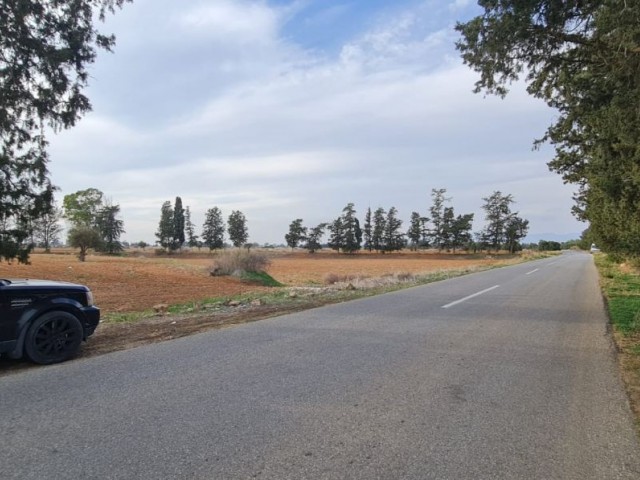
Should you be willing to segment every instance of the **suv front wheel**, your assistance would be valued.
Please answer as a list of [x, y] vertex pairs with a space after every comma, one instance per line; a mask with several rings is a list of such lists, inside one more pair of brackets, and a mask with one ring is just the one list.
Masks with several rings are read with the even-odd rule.
[[49, 364], [61, 362], [70, 359], [78, 353], [83, 337], [83, 329], [78, 319], [70, 313], [62, 311], [52, 311], [44, 314], [36, 319], [31, 325], [26, 333], [24, 346], [25, 352], [29, 359], [38, 364]]

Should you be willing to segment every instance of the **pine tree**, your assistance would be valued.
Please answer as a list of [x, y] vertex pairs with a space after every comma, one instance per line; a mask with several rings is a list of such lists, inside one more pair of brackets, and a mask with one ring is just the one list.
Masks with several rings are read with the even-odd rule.
[[96, 227], [100, 235], [101, 241], [99, 247], [100, 251], [110, 254], [113, 254], [124, 250], [120, 241], [120, 236], [125, 233], [123, 220], [117, 218], [120, 211], [120, 205], [104, 205], [97, 213], [96, 218]]
[[383, 239], [384, 239], [384, 251], [388, 251], [388, 252], [400, 250], [404, 247], [405, 243], [404, 238], [404, 234], [400, 232], [402, 225], [402, 221], [397, 218], [397, 209], [392, 206], [389, 210], [387, 214]]
[[172, 250], [176, 250], [181, 249], [185, 242], [185, 211], [182, 205], [182, 201], [179, 196], [175, 198], [175, 203], [173, 211], [173, 222], [172, 245]]
[[198, 235], [195, 234], [195, 226], [192, 222], [191, 217], [190, 207], [188, 205], [185, 209], [185, 229], [187, 245], [191, 248], [199, 246]]
[[365, 219], [363, 229], [363, 238], [364, 242], [363, 247], [370, 252], [371, 252], [373, 248], [372, 241], [372, 214], [371, 209], [369, 206], [365, 215]]
[[513, 201], [512, 195], [504, 195], [499, 191], [495, 191], [491, 196], [483, 198], [485, 202], [482, 208], [486, 211], [485, 217], [487, 224], [483, 232], [483, 239], [486, 244], [497, 251], [502, 247], [506, 240], [505, 236], [506, 226], [508, 221], [512, 215], [510, 206]]
[[362, 236], [362, 231], [359, 224], [359, 221], [355, 215], [356, 213], [353, 203], [349, 203], [343, 210], [342, 221], [343, 240], [342, 251], [349, 254], [354, 253], [361, 248]]
[[430, 233], [431, 243], [435, 247], [440, 251], [444, 246], [443, 232], [444, 226], [444, 203], [450, 201], [450, 198], [445, 198], [446, 189], [443, 188], [439, 189], [432, 189], [432, 205], [430, 208], [431, 220], [433, 227]]
[[123, 5], [123, 0], [29, 1], [3, 0], [0, 6], [0, 259], [15, 259], [26, 264], [33, 245], [27, 241], [31, 233], [28, 228], [34, 220], [52, 211], [54, 188], [51, 184], [47, 165], [49, 160], [47, 134], [72, 127], [91, 107], [90, 101], [83, 93], [89, 78], [87, 67], [95, 61], [98, 49], [111, 50], [115, 43], [114, 36], [101, 34], [94, 26], [98, 20], [104, 20], [106, 14]]
[[520, 240], [527, 236], [529, 225], [529, 221], [521, 218], [514, 214], [507, 220], [505, 227], [505, 242], [508, 252], [512, 254], [521, 249]]
[[640, 113], [640, 2], [636, 0], [555, 1], [541, 0], [502, 0], [480, 2], [481, 10], [478, 16], [455, 26], [462, 36], [456, 45], [466, 63], [480, 75], [474, 91], [506, 96], [510, 84], [526, 84], [527, 92], [557, 111], [554, 122], [536, 143], [549, 142], [555, 149], [555, 158], [548, 163], [549, 168], [561, 175], [564, 181], [579, 186], [573, 211], [578, 218], [589, 222], [592, 239], [609, 251], [634, 255], [640, 253], [640, 172], [639, 165]]
[[424, 226], [424, 220], [419, 213], [414, 211], [411, 215], [410, 226], [407, 232], [407, 236], [409, 240], [411, 249], [416, 251], [419, 245], [420, 245], [423, 234]]
[[162, 248], [171, 250], [173, 245], [174, 224], [173, 221], [173, 209], [169, 200], [163, 203], [161, 210], [161, 217], [159, 223], [158, 229], [155, 235], [158, 239], [158, 242]]
[[230, 240], [235, 247], [240, 247], [246, 243], [247, 243], [248, 237], [247, 223], [246, 218], [242, 212], [233, 210], [228, 219], [228, 228], [227, 230]]
[[224, 247], [224, 239], [225, 227], [222, 215], [222, 213], [218, 207], [214, 207], [207, 210], [205, 217], [205, 221], [203, 225], [202, 236], [204, 245], [210, 249], [208, 250], [220, 249]]
[[453, 240], [453, 225], [455, 221], [455, 216], [453, 207], [445, 207], [443, 212], [441, 234], [441, 243], [442, 247], [448, 251], [452, 248]]
[[452, 224], [451, 231], [451, 246], [455, 254], [456, 249], [462, 248], [469, 245], [472, 241], [472, 233], [471, 233], [474, 214], [467, 214], [463, 215], [458, 215]]
[[372, 247], [378, 252], [384, 251], [384, 235], [386, 228], [386, 211], [382, 207], [378, 207], [375, 211], [373, 215], [372, 238]]
[[328, 241], [328, 246], [332, 249], [338, 251], [343, 248], [344, 242], [344, 231], [341, 217], [339, 217], [330, 224], [327, 227], [330, 233], [330, 237]]
[[324, 233], [325, 228], [327, 227], [327, 223], [322, 223], [317, 226], [309, 229], [306, 238], [306, 243], [304, 248], [308, 250], [310, 253], [314, 253], [322, 248], [320, 241]]
[[296, 219], [290, 224], [289, 229], [289, 233], [285, 234], [285, 238], [287, 245], [293, 249], [297, 247], [299, 244], [305, 240], [307, 233], [307, 229], [302, 226], [302, 219]]

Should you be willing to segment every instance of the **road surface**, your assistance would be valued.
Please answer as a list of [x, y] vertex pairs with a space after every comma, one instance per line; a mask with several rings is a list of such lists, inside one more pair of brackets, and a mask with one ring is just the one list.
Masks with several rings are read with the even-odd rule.
[[586, 254], [566, 254], [559, 257], [481, 273], [424, 286], [101, 356], [0, 377], [0, 429], [4, 438], [0, 454], [1, 479], [364, 479], [640, 479], [640, 449], [618, 373], [592, 258]]

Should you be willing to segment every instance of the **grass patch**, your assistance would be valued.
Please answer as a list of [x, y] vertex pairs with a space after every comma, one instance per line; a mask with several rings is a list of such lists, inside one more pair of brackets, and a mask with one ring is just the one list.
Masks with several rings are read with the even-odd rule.
[[621, 265], [613, 258], [603, 255], [596, 255], [595, 262], [600, 274], [603, 291], [607, 300], [611, 322], [617, 330], [624, 335], [630, 335], [640, 333], [640, 274], [623, 270]]
[[602, 289], [607, 302], [610, 319], [613, 326], [614, 336], [618, 351], [618, 360], [625, 385], [636, 420], [636, 425], [640, 436], [640, 272], [635, 265], [627, 263], [619, 263], [622, 259], [600, 254], [594, 256], [596, 265], [599, 271]]
[[640, 297], [632, 296], [617, 296], [609, 299], [608, 303], [611, 320], [614, 326], [616, 326], [620, 332], [626, 335], [632, 334], [640, 332]]
[[239, 278], [244, 281], [257, 284], [268, 287], [280, 287], [285, 286], [276, 280], [267, 273], [265, 272], [253, 272], [245, 271], [240, 274]]

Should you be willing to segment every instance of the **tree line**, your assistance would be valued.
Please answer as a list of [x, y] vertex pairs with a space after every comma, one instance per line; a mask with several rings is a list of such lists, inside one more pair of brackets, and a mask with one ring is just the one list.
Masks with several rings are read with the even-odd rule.
[[225, 244], [225, 232], [235, 247], [246, 245], [249, 237], [246, 217], [241, 211], [237, 210], [232, 211], [225, 224], [221, 210], [217, 207], [210, 208], [206, 211], [204, 223], [202, 227], [200, 236], [196, 234], [196, 229], [191, 219], [190, 206], [182, 207], [182, 199], [178, 195], [172, 207], [171, 201], [165, 201], [161, 208], [161, 214], [158, 229], [155, 234], [161, 247], [169, 252], [173, 252], [185, 246], [198, 248], [207, 247], [211, 250], [224, 248]]
[[[520, 241], [527, 235], [529, 222], [510, 210], [514, 200], [512, 195], [505, 195], [498, 191], [483, 199], [486, 225], [480, 232], [472, 233], [474, 214], [456, 214], [444, 188], [431, 190], [432, 203], [428, 210], [428, 216], [415, 211], [411, 214], [409, 225], [406, 231], [395, 207], [367, 209], [362, 224], [357, 216], [354, 203], [347, 204], [336, 219], [311, 227], [305, 227], [301, 218], [293, 220], [285, 237], [286, 244], [292, 248], [301, 247], [313, 253], [325, 246], [343, 253], [354, 253], [362, 249], [382, 253], [397, 251], [403, 249], [434, 248], [441, 251], [505, 249], [513, 253], [521, 248]], [[66, 219], [70, 225], [67, 241], [68, 245], [79, 249], [79, 257], [83, 262], [89, 249], [108, 254], [114, 254], [124, 250], [120, 236], [125, 233], [123, 220], [119, 218], [120, 206], [105, 198], [104, 193], [95, 188], [88, 188], [64, 196], [62, 210], [54, 205], [49, 215], [41, 216], [31, 227], [34, 242], [38, 241], [48, 251], [62, 230], [59, 220]], [[246, 215], [234, 209], [225, 221], [221, 210], [217, 206], [208, 209], [198, 236], [189, 206], [184, 206], [181, 197], [177, 196], [174, 202], [166, 201], [161, 205], [159, 222], [155, 236], [160, 247], [170, 253], [186, 247], [212, 250], [224, 248], [227, 236], [233, 247], [250, 246]], [[144, 248], [149, 245], [141, 240], [137, 245]], [[326, 233], [329, 237], [323, 242]]]
[[362, 249], [383, 253], [397, 251], [407, 247], [416, 250], [420, 248], [434, 248], [454, 252], [460, 249], [492, 249], [497, 251], [505, 248], [512, 254], [521, 248], [520, 242], [528, 233], [529, 221], [518, 216], [518, 212], [511, 212], [511, 206], [514, 202], [513, 196], [509, 194], [505, 195], [498, 191], [485, 198], [482, 208], [485, 212], [486, 225], [480, 232], [472, 233], [473, 213], [455, 215], [453, 206], [446, 206], [452, 199], [446, 196], [446, 188], [431, 190], [432, 204], [429, 209], [430, 218], [417, 212], [412, 212], [409, 227], [405, 233], [402, 228], [403, 221], [398, 218], [398, 210], [393, 206], [386, 210], [379, 206], [373, 213], [370, 207], [366, 210], [363, 225], [359, 220], [353, 203], [346, 204], [339, 217], [330, 222], [325, 222], [313, 227], [305, 227], [301, 218], [293, 220], [285, 237], [286, 244], [291, 248], [302, 247], [313, 253], [322, 248], [322, 236], [328, 233], [327, 247], [343, 253], [352, 254]]
[[[455, 27], [462, 35], [457, 45], [464, 62], [480, 74], [475, 90], [505, 96], [510, 83], [524, 76], [528, 92], [558, 111], [557, 119], [535, 144], [550, 142], [557, 153], [548, 166], [578, 188], [574, 214], [591, 225], [585, 236], [609, 251], [635, 255], [640, 254], [640, 175], [638, 149], [640, 134], [640, 49], [640, 2], [623, 0], [568, 1], [564, 2], [498, 0], [481, 3], [482, 14]], [[115, 36], [100, 32], [94, 25], [131, 0], [80, 0], [72, 2], [3, 2], [0, 26], [0, 91], [12, 93], [0, 96], [0, 259], [27, 261], [34, 244], [32, 235], [50, 235], [45, 224], [35, 231], [35, 223], [49, 215], [48, 226], [55, 226], [54, 186], [49, 182], [47, 133], [73, 127], [92, 106], [84, 91], [88, 81], [88, 67], [95, 61], [99, 50], [111, 51], [115, 44]], [[318, 236], [314, 226], [307, 234]]]

